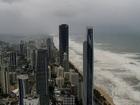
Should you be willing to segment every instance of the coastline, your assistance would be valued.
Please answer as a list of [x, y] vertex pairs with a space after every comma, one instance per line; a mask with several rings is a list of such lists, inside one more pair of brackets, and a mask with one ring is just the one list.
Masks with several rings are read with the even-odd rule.
[[[94, 92], [94, 100], [97, 105], [115, 105], [112, 98], [103, 87], [99, 86], [97, 86], [95, 85], [93, 90]], [[79, 74], [81, 82], [83, 80], [83, 76], [79, 71], [74, 64], [73, 65], [71, 61], [69, 61], [70, 67], [71, 68], [75, 70], [75, 72], [77, 72]]]
[[[94, 88], [95, 87], [94, 91], [93, 89], [94, 93], [96, 92], [96, 94], [94, 94], [95, 96], [99, 98], [100, 99], [105, 99], [101, 101], [103, 102], [100, 102], [103, 104], [96, 104], [99, 105], [115, 105], [112, 98], [107, 92], [105, 89], [100, 86], [96, 86], [95, 84]], [[83, 79], [83, 75], [81, 71], [80, 73], [80, 70], [75, 66], [71, 60], [70, 58], [69, 63], [70, 67], [76, 71], [74, 72], [77, 72], [79, 74], [81, 82]], [[58, 37], [56, 36], [54, 37], [54, 41], [55, 43], [54, 44], [56, 49], [58, 50], [56, 51], [60, 51], [58, 49]], [[107, 104], [104, 104], [105, 103]]]

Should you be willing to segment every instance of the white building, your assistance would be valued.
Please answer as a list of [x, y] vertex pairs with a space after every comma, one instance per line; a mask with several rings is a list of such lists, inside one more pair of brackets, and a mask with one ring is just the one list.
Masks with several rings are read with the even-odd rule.
[[56, 84], [58, 88], [62, 88], [64, 84], [64, 78], [62, 77], [57, 77], [56, 80]]
[[57, 73], [57, 77], [64, 77], [64, 68], [61, 66], [59, 66], [56, 71]]

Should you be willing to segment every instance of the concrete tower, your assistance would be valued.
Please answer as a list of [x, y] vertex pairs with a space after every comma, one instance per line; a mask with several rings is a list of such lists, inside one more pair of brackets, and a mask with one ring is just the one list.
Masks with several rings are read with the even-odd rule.
[[74, 85], [76, 89], [76, 93], [77, 91], [76, 95], [79, 101], [80, 97], [80, 93], [79, 80], [79, 74], [75, 72], [71, 72], [70, 75], [70, 79], [71, 85]]
[[21, 40], [20, 43], [20, 56], [26, 57], [27, 55], [27, 47], [25, 42]]
[[4, 94], [8, 94], [9, 90], [9, 73], [6, 67], [2, 66], [1, 65], [0, 72], [0, 82], [2, 90], [2, 91]]
[[20, 41], [20, 55], [23, 56], [24, 56], [24, 42], [22, 41]]
[[67, 57], [68, 57], [67, 53], [64, 53], [63, 57], [64, 55], [63, 63], [65, 73], [66, 72], [70, 71], [69, 70], [69, 62]]
[[35, 72], [36, 69], [37, 59], [37, 54], [35, 48], [32, 52], [32, 59], [31, 60], [32, 68]]
[[53, 38], [52, 37], [48, 37], [46, 40], [47, 45], [48, 55], [49, 62], [50, 64], [53, 63]]
[[14, 51], [10, 53], [10, 66], [14, 66], [15, 67], [17, 63], [16, 57], [17, 57], [16, 51], [15, 53]]
[[9, 78], [10, 82], [9, 80], [10, 84], [10, 85], [15, 84], [17, 81], [16, 77], [16, 73], [17, 59], [17, 53], [15, 51], [11, 51], [13, 52], [10, 52], [9, 57]]

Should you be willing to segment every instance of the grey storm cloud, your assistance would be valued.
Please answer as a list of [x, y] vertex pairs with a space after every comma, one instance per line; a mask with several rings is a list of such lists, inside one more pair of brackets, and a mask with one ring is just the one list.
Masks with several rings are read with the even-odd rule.
[[71, 29], [73, 32], [76, 31], [82, 32], [83, 28], [89, 25], [103, 26], [108, 25], [121, 25], [125, 26], [139, 27], [140, 25], [140, 12], [139, 14], [140, 6], [140, 1], [136, 0], [0, 0], [0, 32], [3, 33], [53, 33], [57, 32], [58, 25], [62, 23], [68, 23], [72, 27]]
[[19, 2], [22, 0], [2, 0], [2, 2], [10, 3]]

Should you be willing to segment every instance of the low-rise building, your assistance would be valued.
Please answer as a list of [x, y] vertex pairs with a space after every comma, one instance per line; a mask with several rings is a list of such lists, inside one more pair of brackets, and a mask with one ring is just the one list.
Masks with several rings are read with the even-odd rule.
[[39, 98], [35, 98], [29, 97], [28, 98], [24, 98], [24, 105], [39, 105]]
[[71, 95], [64, 95], [63, 105], [75, 105], [75, 96]]

